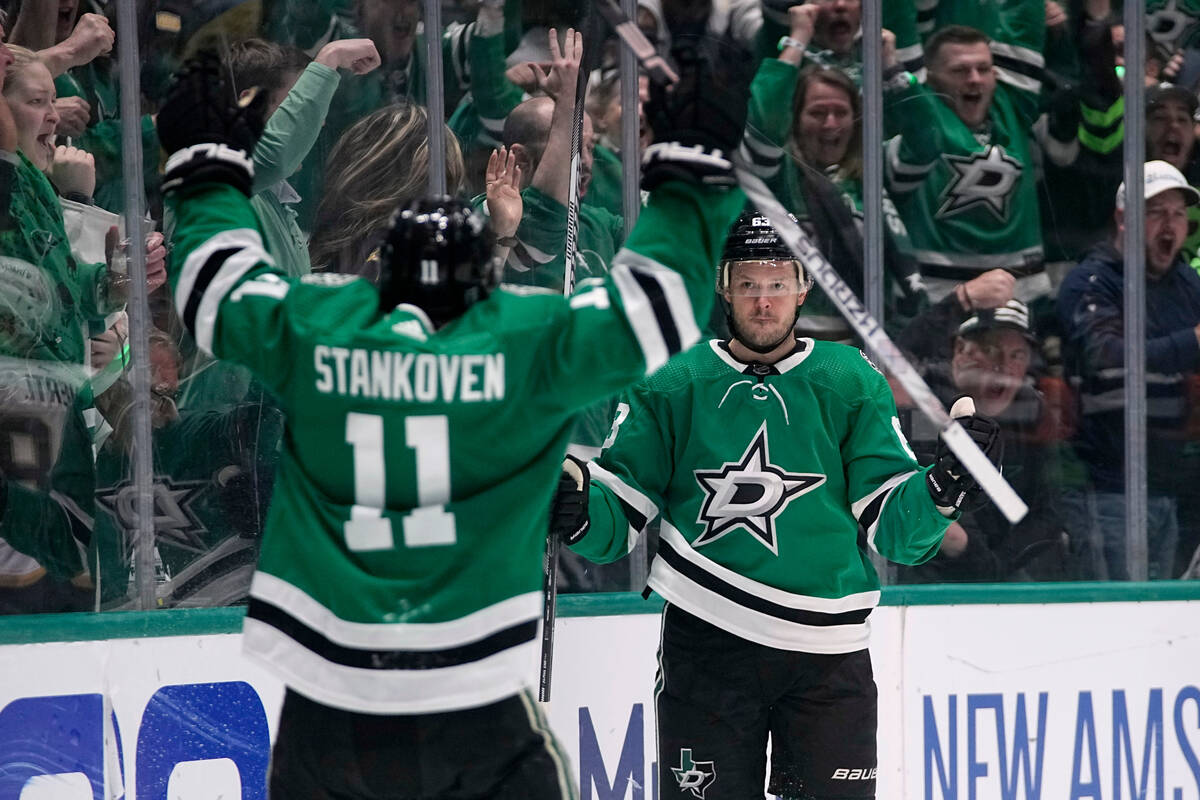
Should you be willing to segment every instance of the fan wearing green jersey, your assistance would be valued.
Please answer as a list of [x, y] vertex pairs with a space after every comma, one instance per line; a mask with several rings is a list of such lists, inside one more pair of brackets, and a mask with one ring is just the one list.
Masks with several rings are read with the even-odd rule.
[[[237, 106], [213, 55], [205, 54], [179, 74], [157, 119], [167, 159], [163, 190], [177, 220], [170, 277], [176, 309], [200, 348], [219, 358], [245, 364], [277, 395], [286, 418], [283, 448], [244, 625], [244, 649], [287, 685], [272, 758], [270, 793], [278, 798], [479, 797], [531, 800], [576, 796], [565, 760], [526, 689], [534, 678], [550, 502], [577, 411], [653, 371], [696, 342], [712, 303], [710, 267], [745, 198], [735, 187], [730, 153], [745, 126], [745, 85], [722, 80], [700, 46], [677, 51], [681, 81], [657, 105], [666, 139], [647, 148], [643, 175], [650, 202], [604, 280], [585, 281], [571, 297], [501, 290], [492, 232], [468, 203], [442, 196], [420, 199], [398, 210], [382, 249], [379, 288], [356, 276], [324, 274], [290, 278], [273, 265], [250, 205], [253, 147], [262, 125], [258, 100]], [[489, 204], [518, 197], [519, 175], [510, 157], [489, 189]]]
[[[875, 797], [877, 702], [868, 648], [868, 615], [879, 599], [879, 582], [868, 552], [911, 565], [934, 556], [949, 524], [979, 491], [942, 443], [934, 466], [922, 470], [902, 435], [888, 383], [859, 349], [795, 336], [793, 325], [811, 284], [766, 218], [748, 211], [731, 229], [718, 272], [718, 289], [726, 306], [732, 338], [702, 343], [622, 395], [610, 445], [595, 462], [565, 461], [551, 527], [575, 552], [604, 563], [622, 557], [654, 518], [660, 518], [660, 540], [647, 585], [666, 599], [656, 693], [660, 798], [731, 800], [763, 796], [768, 738], [772, 754], [769, 791], [781, 797], [821, 800]], [[995, 450], [998, 427], [990, 418], [971, 416], [959, 420], [985, 451]]]
[[886, 143], [885, 176], [887, 189], [906, 225], [930, 299], [937, 302], [958, 284], [995, 268], [1004, 268], [1018, 278], [1017, 297], [1025, 302], [1050, 294], [1050, 282], [1045, 270], [1030, 132], [1038, 114], [1045, 12], [1044, 0], [1017, 0], [1005, 3], [948, 3], [946, 25], [924, 41], [927, 81], [923, 84], [907, 72], [893, 51], [885, 51], [884, 108], [888, 124], [899, 132]]

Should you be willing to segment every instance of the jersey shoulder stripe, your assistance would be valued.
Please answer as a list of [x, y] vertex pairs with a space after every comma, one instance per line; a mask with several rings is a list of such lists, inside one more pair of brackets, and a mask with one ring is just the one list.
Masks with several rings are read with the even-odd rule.
[[621, 298], [621, 307], [636, 337], [644, 359], [647, 374], [666, 363], [669, 357], [696, 343], [700, 338], [700, 332], [695, 320], [693, 308], [683, 278], [657, 261], [624, 248], [618, 255], [610, 272], [610, 276]]
[[217, 310], [221, 302], [247, 272], [259, 265], [274, 266], [274, 261], [264, 249], [260, 234], [253, 229], [243, 228], [218, 233], [189, 253], [181, 270], [175, 294], [176, 309], [185, 325], [203, 351], [211, 355]]

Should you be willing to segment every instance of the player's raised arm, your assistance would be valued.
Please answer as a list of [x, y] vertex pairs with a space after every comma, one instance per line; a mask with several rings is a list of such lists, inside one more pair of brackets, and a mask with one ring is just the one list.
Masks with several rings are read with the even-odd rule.
[[203, 52], [177, 75], [157, 118], [158, 137], [169, 154], [162, 189], [177, 219], [169, 279], [180, 318], [202, 349], [211, 353], [218, 308], [230, 291], [251, 271], [272, 264], [263, 244], [258, 220], [249, 203], [254, 174], [251, 155], [264, 127], [263, 110], [266, 98], [261, 92], [243, 106], [239, 106], [215, 52]]

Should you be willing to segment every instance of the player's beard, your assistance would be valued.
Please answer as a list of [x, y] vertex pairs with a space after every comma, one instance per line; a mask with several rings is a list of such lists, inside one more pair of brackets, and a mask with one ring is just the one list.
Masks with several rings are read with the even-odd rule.
[[794, 336], [794, 331], [799, 312], [801, 306], [797, 305], [793, 310], [790, 320], [778, 337], [768, 342], [764, 334], [753, 334], [745, 330], [739, 325], [730, 307], [727, 313], [727, 321], [732, 337], [748, 349], [756, 353], [763, 354], [769, 353], [781, 345], [790, 337]]

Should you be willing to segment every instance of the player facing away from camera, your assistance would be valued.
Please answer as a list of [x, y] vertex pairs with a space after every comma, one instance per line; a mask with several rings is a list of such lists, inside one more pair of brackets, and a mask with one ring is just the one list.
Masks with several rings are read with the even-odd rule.
[[[277, 394], [287, 417], [284, 447], [244, 626], [244, 648], [287, 684], [271, 765], [270, 790], [275, 798], [494, 798], [532, 800], [575, 797], [570, 771], [526, 689], [533, 679], [548, 512], [576, 411], [631, 384], [698, 340], [712, 303], [711, 265], [743, 201], [727, 158], [744, 128], [735, 95], [697, 91], [705, 80], [682, 77], [663, 112], [678, 143], [648, 151], [643, 174], [652, 199], [606, 278], [583, 285], [573, 296], [520, 295], [496, 289], [500, 266], [489, 229], [467, 203], [447, 198], [421, 199], [396, 214], [383, 251], [380, 287], [351, 276], [314, 275], [291, 280], [273, 265], [246, 197], [251, 185], [249, 153], [261, 128], [254, 104], [238, 108], [214, 58], [205, 56], [180, 73], [158, 117], [159, 135], [169, 154], [163, 187], [177, 220], [171, 279], [177, 311], [201, 349], [248, 366]], [[492, 203], [520, 197], [512, 159], [492, 165]]]
[[[943, 444], [937, 465], [922, 471], [901, 433], [888, 383], [858, 348], [794, 337], [793, 324], [810, 285], [799, 264], [764, 217], [746, 212], [730, 232], [718, 271], [718, 291], [726, 306], [732, 339], [698, 345], [625, 393], [619, 404], [609, 448], [593, 463], [567, 459], [556, 498], [552, 527], [577, 553], [604, 563], [622, 557], [651, 520], [661, 517], [659, 546], [647, 583], [665, 599], [656, 698], [660, 798], [729, 800], [763, 796], [768, 736], [772, 754], [769, 791], [784, 798], [811, 800], [875, 797], [877, 701], [868, 647], [868, 615], [879, 599], [879, 584], [868, 551], [913, 565], [933, 556], [958, 507], [979, 493]], [[985, 450], [995, 446], [995, 423], [970, 416], [959, 420]]]

